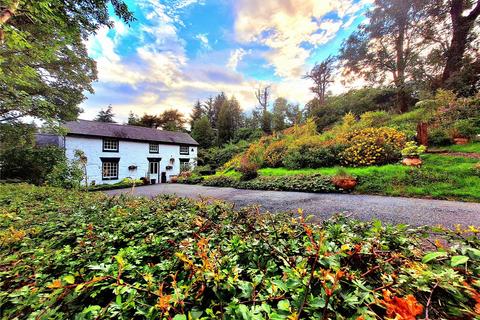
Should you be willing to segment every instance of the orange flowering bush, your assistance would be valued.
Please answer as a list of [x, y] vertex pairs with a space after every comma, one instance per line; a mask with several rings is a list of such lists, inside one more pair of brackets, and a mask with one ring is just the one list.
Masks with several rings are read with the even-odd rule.
[[406, 138], [405, 134], [393, 128], [382, 127], [380, 128], [370, 128], [354, 131], [341, 137], [347, 144], [346, 148], [340, 155], [345, 165], [353, 166], [361, 166], [378, 165], [390, 163], [398, 161], [401, 157], [401, 151], [404, 147], [406, 142]]

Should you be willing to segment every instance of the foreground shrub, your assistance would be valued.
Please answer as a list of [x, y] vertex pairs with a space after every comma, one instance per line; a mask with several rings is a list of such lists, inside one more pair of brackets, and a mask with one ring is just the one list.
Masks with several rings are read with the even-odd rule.
[[353, 166], [360, 166], [379, 165], [391, 163], [398, 161], [401, 157], [401, 151], [405, 144], [406, 138], [404, 134], [392, 128], [369, 128], [355, 131], [345, 135], [343, 138], [347, 144], [347, 148], [343, 151], [341, 155], [345, 164]]
[[[303, 214], [259, 214], [256, 208], [234, 211], [230, 204], [216, 202], [212, 204], [170, 197], [152, 199], [121, 197], [111, 198], [99, 193], [81, 193], [22, 185], [18, 186], [0, 186], [0, 246], [0, 308], [3, 318], [76, 319], [289, 319], [372, 319], [425, 317], [427, 311], [431, 319], [452, 318], [472, 319], [478, 316], [479, 301], [480, 245], [477, 229], [449, 231], [437, 227], [428, 235], [424, 229], [409, 229], [404, 226], [384, 226], [378, 221], [372, 223], [337, 217], [318, 225], [310, 224]], [[437, 240], [438, 251], [426, 252], [423, 245], [425, 235]]]
[[130, 188], [136, 186], [140, 186], [144, 184], [144, 182], [140, 179], [125, 178], [120, 181], [116, 183], [110, 184], [105, 184], [93, 185], [89, 186], [89, 190], [91, 191], [110, 190], [117, 189]]

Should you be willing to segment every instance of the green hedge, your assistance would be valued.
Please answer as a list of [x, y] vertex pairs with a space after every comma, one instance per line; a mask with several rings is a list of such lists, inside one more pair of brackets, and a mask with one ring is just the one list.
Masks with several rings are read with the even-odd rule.
[[266, 190], [289, 191], [315, 192], [324, 193], [338, 191], [331, 182], [331, 177], [318, 174], [314, 174], [312, 175], [277, 176], [265, 177], [259, 177], [255, 179], [247, 181], [239, 181], [231, 177], [221, 175], [209, 177], [203, 181], [203, 185], [207, 186], [226, 187], [231, 187], [241, 189]]
[[[220, 319], [331, 319], [424, 318], [427, 306], [431, 318], [457, 318], [470, 319], [478, 316], [480, 263], [480, 242], [477, 229], [451, 231], [436, 229], [433, 234], [423, 229], [409, 229], [405, 226], [384, 226], [379, 222], [364, 222], [337, 217], [318, 225], [310, 224], [303, 214], [259, 214], [255, 207], [232, 211], [232, 205], [220, 202], [209, 203], [171, 197], [155, 198], [109, 197], [101, 193], [85, 193], [24, 185], [0, 185], [0, 310], [3, 319]], [[424, 244], [426, 237], [437, 240], [438, 251], [426, 252]]]

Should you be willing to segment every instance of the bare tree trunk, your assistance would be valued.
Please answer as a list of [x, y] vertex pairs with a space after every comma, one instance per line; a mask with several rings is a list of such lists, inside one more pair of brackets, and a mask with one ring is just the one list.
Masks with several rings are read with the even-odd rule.
[[0, 43], [3, 43], [5, 35], [4, 36], [3, 25], [5, 24], [13, 17], [17, 10], [19, 6], [21, 0], [17, 0], [12, 2], [9, 6], [0, 11]]
[[480, 14], [480, 1], [477, 2], [473, 10], [467, 16], [463, 16], [464, 6], [464, 0], [451, 0], [450, 14], [452, 23], [452, 37], [450, 45], [447, 52], [447, 61], [442, 76], [442, 84], [445, 85], [446, 81], [453, 75], [461, 70], [463, 57], [467, 46], [468, 36], [472, 29], [475, 21]]

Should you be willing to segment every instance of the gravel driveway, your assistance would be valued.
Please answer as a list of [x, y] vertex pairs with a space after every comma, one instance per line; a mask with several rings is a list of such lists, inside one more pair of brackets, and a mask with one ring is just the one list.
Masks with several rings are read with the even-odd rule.
[[[258, 204], [264, 209], [272, 212], [296, 210], [301, 207], [306, 214], [312, 214], [319, 220], [325, 219], [338, 212], [352, 215], [352, 217], [364, 220], [378, 219], [382, 221], [396, 224], [403, 223], [414, 226], [433, 225], [443, 225], [449, 227], [459, 224], [466, 226], [471, 225], [480, 225], [480, 203], [471, 203], [452, 201], [364, 195], [338, 194], [325, 194], [294, 192], [246, 190], [177, 184], [159, 184], [155, 185], [137, 187], [133, 190], [135, 195], [152, 197], [161, 194], [176, 194], [177, 196], [194, 198], [205, 197], [226, 200], [234, 203], [238, 207], [249, 205]], [[130, 189], [104, 191], [108, 194], [113, 195], [124, 193], [131, 193]]]

